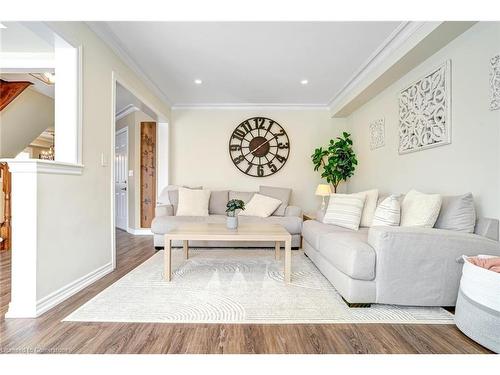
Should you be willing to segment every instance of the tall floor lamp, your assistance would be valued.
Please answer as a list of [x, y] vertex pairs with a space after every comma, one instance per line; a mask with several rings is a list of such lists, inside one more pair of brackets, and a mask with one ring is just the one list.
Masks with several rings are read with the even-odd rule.
[[324, 211], [326, 207], [325, 198], [327, 196], [331, 195], [332, 192], [329, 184], [319, 184], [317, 187], [315, 194], [315, 195], [323, 197], [322, 198], [321, 210]]

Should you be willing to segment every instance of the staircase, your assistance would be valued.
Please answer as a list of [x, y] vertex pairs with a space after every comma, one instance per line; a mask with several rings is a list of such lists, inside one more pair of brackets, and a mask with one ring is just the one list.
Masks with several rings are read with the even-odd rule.
[[31, 84], [30, 82], [8, 82], [0, 79], [0, 158], [14, 158], [18, 153], [22, 151], [47, 128], [54, 126], [54, 99], [28, 88]]

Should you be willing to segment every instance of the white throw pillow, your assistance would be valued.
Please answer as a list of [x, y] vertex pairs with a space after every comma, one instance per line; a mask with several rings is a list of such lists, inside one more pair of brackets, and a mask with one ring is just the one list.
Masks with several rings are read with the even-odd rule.
[[330, 194], [329, 203], [325, 214], [323, 218], [323, 223], [332, 224], [350, 229], [357, 230], [359, 229], [363, 209], [365, 202], [366, 196], [362, 194]]
[[274, 198], [255, 193], [249, 202], [245, 206], [245, 210], [242, 210], [238, 215], [245, 216], [249, 216], [268, 217], [281, 205], [282, 201]]
[[379, 194], [378, 189], [374, 189], [357, 193], [365, 196], [365, 202], [362, 214], [360, 225], [362, 227], [368, 227], [372, 226], [373, 217], [377, 206], [378, 196]]
[[412, 189], [406, 195], [401, 206], [401, 226], [433, 227], [438, 217], [442, 202], [442, 197], [438, 194], [425, 194]]
[[196, 190], [184, 188], [178, 188], [178, 205], [176, 213], [176, 216], [209, 216], [209, 208], [210, 190]]
[[372, 226], [399, 226], [400, 222], [401, 214], [401, 204], [399, 200], [399, 196], [395, 195], [391, 195], [382, 201], [375, 210], [374, 217], [372, 222]]

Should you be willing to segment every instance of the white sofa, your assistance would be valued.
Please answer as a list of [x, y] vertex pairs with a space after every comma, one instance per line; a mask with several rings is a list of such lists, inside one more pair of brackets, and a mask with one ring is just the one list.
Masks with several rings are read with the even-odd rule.
[[377, 303], [387, 304], [423, 306], [454, 306], [456, 302], [461, 274], [462, 265], [455, 261], [462, 255], [474, 255], [479, 254], [500, 255], [500, 245], [498, 241], [498, 219], [477, 218], [474, 234], [441, 229], [413, 227], [394, 227], [378, 226], [360, 229], [356, 231], [322, 223], [322, 212], [318, 212], [316, 220], [308, 220], [303, 223], [303, 248], [305, 253], [350, 305]]
[[[178, 195], [177, 190], [170, 190], [161, 194], [163, 195], [168, 194], [169, 204], [159, 204], [156, 208], [155, 217], [152, 222], [151, 229], [154, 235], [154, 245], [157, 250], [163, 248], [164, 244], [164, 234], [181, 223], [225, 223], [226, 219], [225, 211], [228, 200], [233, 199], [241, 199], [246, 203], [250, 200], [255, 192], [241, 192], [229, 190], [219, 191], [212, 191], [209, 206], [209, 216], [176, 216], [178, 200]], [[270, 216], [265, 218], [250, 216], [238, 216], [239, 224], [250, 223], [270, 223], [281, 224], [292, 236], [292, 247], [296, 248], [300, 247], [301, 234], [302, 228], [302, 211], [300, 207], [286, 205]], [[207, 247], [274, 247], [274, 243], [268, 242], [245, 242], [241, 241], [237, 242], [224, 241], [220, 242], [214, 241], [190, 241], [190, 246]], [[182, 246], [181, 241], [173, 241], [171, 246], [178, 247]]]

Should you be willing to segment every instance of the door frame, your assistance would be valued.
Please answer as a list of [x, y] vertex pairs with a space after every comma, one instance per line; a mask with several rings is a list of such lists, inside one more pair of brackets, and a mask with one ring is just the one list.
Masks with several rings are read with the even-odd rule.
[[[115, 141], [114, 143], [116, 147], [116, 136], [117, 136], [123, 133], [127, 133], [127, 152], [126, 169], [127, 183], [126, 188], [127, 186], [126, 195], [126, 220], [125, 229], [119, 228], [128, 232], [129, 230], [129, 181], [128, 177], [129, 169], [129, 137], [128, 126], [123, 128], [115, 131]], [[115, 206], [114, 212], [114, 216], [115, 230], [116, 228], [116, 204]], [[113, 176], [114, 183], [116, 183], [115, 176], [116, 170], [113, 166]], [[114, 167], [114, 163], [116, 156], [116, 149], [113, 156], [113, 165]], [[116, 189], [114, 193], [116, 194]], [[115, 126], [116, 129], [116, 123]]]

